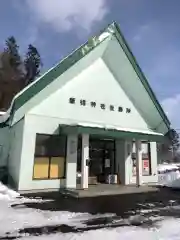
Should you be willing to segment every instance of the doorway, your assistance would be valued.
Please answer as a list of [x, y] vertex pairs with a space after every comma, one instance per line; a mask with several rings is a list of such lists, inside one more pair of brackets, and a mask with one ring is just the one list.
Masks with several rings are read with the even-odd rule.
[[[115, 140], [113, 139], [105, 139], [97, 136], [93, 137], [90, 136], [89, 141], [89, 185], [96, 183], [94, 182], [105, 183], [107, 175], [111, 174], [115, 174], [116, 169], [115, 164]], [[79, 135], [78, 140], [77, 162], [77, 175], [81, 175], [81, 171], [82, 151], [82, 139], [81, 135]], [[78, 176], [77, 179], [77, 184], [80, 184], [80, 180]]]
[[106, 182], [106, 179], [107, 175], [111, 174], [115, 174], [115, 141], [110, 139], [94, 138], [90, 137], [89, 142], [89, 156], [90, 160], [89, 165], [89, 177], [96, 177], [97, 181], [97, 182], [104, 183]]

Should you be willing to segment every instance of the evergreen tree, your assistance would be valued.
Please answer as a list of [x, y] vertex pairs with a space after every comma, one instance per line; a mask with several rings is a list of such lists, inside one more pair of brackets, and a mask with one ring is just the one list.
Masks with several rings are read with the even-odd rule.
[[0, 53], [0, 110], [7, 110], [14, 96], [15, 95], [38, 76], [42, 65], [40, 55], [35, 47], [31, 45], [29, 45], [27, 53], [24, 61], [19, 52], [19, 47], [17, 43], [15, 38], [12, 36], [5, 41], [5, 46], [4, 51]]
[[169, 162], [175, 161], [179, 161], [180, 159], [180, 154], [179, 147], [180, 149], [179, 135], [176, 131], [175, 129], [171, 129], [166, 133], [165, 138], [165, 140], [166, 141], [157, 143], [157, 150], [160, 158], [165, 156], [165, 160], [163, 159], [159, 159], [165, 161], [171, 161]]
[[7, 52], [9, 56], [9, 62], [12, 67], [16, 69], [21, 65], [21, 58], [19, 52], [19, 47], [16, 42], [16, 39], [12, 36], [10, 37], [6, 40], [6, 45], [5, 52]]
[[28, 49], [25, 60], [24, 61], [24, 65], [26, 73], [25, 78], [25, 84], [27, 85], [35, 80], [36, 77], [39, 76], [41, 67], [42, 65], [41, 59], [40, 55], [38, 51], [34, 46], [30, 44], [28, 47]]
[[176, 131], [175, 129], [170, 129], [166, 135], [166, 137], [168, 137], [170, 143], [169, 147], [173, 149], [173, 152], [177, 152], [179, 150], [180, 144], [179, 139], [179, 135]]
[[0, 110], [6, 110], [10, 105], [11, 101], [15, 94], [23, 88], [23, 78], [22, 63], [21, 58], [19, 52], [19, 47], [16, 42], [16, 39], [13, 37], [9, 37], [6, 41], [4, 50], [0, 55]]

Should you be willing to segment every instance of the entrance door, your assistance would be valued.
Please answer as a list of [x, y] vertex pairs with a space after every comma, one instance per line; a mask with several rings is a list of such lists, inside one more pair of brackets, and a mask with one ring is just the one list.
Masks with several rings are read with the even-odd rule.
[[102, 183], [105, 182], [106, 176], [109, 174], [114, 174], [115, 172], [115, 144], [114, 140], [97, 139], [93, 138], [95, 139], [90, 138], [89, 145], [89, 154], [90, 158], [89, 171], [89, 176], [92, 177], [97, 177], [97, 181]]

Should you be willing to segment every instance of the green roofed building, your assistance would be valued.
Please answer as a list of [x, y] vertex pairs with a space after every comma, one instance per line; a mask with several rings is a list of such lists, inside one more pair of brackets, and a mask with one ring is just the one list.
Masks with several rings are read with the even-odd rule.
[[154, 94], [148, 82], [126, 42], [117, 24], [113, 23], [98, 35], [94, 36], [30, 85], [15, 96], [7, 113], [0, 116], [0, 166], [7, 167], [9, 175], [13, 181], [17, 190], [22, 191], [66, 188], [73, 189], [77, 187], [77, 175], [80, 176], [80, 185], [82, 189], [87, 189], [92, 180], [96, 182], [107, 182], [113, 175], [114, 183], [118, 182], [124, 185], [157, 183], [157, 154], [156, 143], [163, 140], [170, 127], [170, 123]]

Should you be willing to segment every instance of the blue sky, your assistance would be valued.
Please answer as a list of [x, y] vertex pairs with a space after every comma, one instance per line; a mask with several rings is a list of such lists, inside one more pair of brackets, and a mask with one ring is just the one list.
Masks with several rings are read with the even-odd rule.
[[0, 0], [0, 49], [3, 48], [4, 42], [7, 37], [11, 35], [15, 36], [21, 49], [21, 52], [24, 53], [29, 43], [34, 44], [38, 49], [42, 57], [44, 65], [44, 69], [51, 67], [75, 48], [84, 42], [89, 37], [101, 29], [114, 20], [118, 22], [125, 37], [159, 100], [163, 106], [175, 128], [180, 128], [180, 112], [178, 111], [180, 104], [180, 82], [179, 78], [180, 60], [180, 13], [179, 15], [180, 4], [180, 0], [93, 0], [89, 1], [85, 0]]

